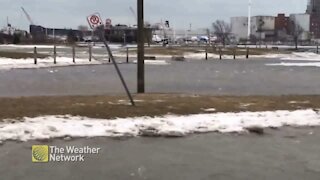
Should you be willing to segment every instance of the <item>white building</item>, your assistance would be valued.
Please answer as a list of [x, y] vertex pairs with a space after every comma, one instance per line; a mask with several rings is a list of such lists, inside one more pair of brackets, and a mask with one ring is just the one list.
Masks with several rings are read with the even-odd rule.
[[273, 16], [255, 16], [251, 18], [251, 34], [255, 36], [260, 39], [265, 39], [269, 37], [273, 37], [275, 32], [275, 17]]
[[308, 40], [310, 37], [310, 15], [308, 14], [291, 14], [289, 18], [295, 25], [295, 26], [299, 26], [303, 31], [299, 38], [301, 40]]
[[235, 37], [238, 42], [241, 39], [248, 39], [248, 17], [231, 17], [231, 32]]
[[[268, 37], [272, 37], [274, 36], [275, 24], [275, 17], [271, 16], [255, 16], [251, 18], [251, 35], [255, 36], [258, 38], [265, 39]], [[248, 29], [248, 17], [232, 17], [231, 19], [231, 23], [232, 33], [236, 38], [238, 40], [243, 39], [247, 39]]]

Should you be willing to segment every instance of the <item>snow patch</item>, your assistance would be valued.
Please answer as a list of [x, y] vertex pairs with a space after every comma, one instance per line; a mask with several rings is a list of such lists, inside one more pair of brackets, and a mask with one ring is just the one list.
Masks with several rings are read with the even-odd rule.
[[[164, 60], [145, 60], [144, 63], [148, 65], [169, 65], [169, 63]], [[137, 63], [137, 60], [134, 60], [133, 63]]]
[[38, 139], [44, 139], [66, 137], [100, 137], [145, 136], [172, 136], [179, 137], [194, 133], [217, 132], [225, 133], [234, 132], [247, 132], [247, 128], [254, 127], [266, 128], [271, 127], [294, 126], [320, 126], [320, 114], [318, 110], [306, 109], [308, 110], [283, 111], [249, 112], [231, 113], [223, 113], [203, 114], [182, 116], [172, 115], [168, 115], [161, 117], [147, 117], [125, 118], [120, 118], [112, 120], [87, 118], [76, 116], [45, 116], [33, 118], [24, 118], [22, 122], [14, 121], [5, 121], [0, 124], [0, 141], [15, 140], [24, 141]]
[[69, 66], [79, 65], [96, 64], [100, 64], [102, 63], [94, 60], [93, 59], [90, 63], [88, 59], [80, 59], [76, 58], [74, 64], [72, 58], [62, 57], [57, 57], [56, 62], [58, 63], [54, 64], [54, 59], [51, 57], [43, 59], [37, 59], [37, 64], [34, 64], [34, 58], [18, 59], [4, 58], [0, 58], [0, 70], [2, 69], [6, 70], [11, 69], [20, 69], [39, 68], [50, 67]]
[[266, 64], [268, 66], [278, 66], [293, 67], [320, 67], [320, 62], [316, 62], [304, 63], [287, 63], [282, 62], [282, 63]]
[[[54, 46], [55, 45], [20, 45], [10, 44], [6, 44], [4, 45], [0, 45], [1, 48], [12, 48], [17, 49], [15, 48], [25, 49], [32, 48], [36, 47], [42, 49], [48, 49], [52, 48], [53, 50]], [[57, 50], [58, 49], [68, 48], [68, 46], [56, 46]]]
[[203, 111], [208, 112], [215, 112], [217, 110], [214, 108], [209, 108], [207, 109], [203, 109]]

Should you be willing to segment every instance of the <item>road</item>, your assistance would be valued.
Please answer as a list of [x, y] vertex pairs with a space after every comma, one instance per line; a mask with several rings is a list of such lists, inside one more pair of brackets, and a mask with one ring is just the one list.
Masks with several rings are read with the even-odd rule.
[[[266, 66], [266, 64], [281, 62], [275, 58], [274, 60], [266, 59], [250, 60], [222, 60], [224, 61], [212, 60], [207, 61], [201, 60], [189, 60], [186, 62], [181, 62], [169, 61], [171, 65], [146, 65], [146, 91], [152, 93], [189, 93], [219, 95], [261, 95], [316, 94], [320, 94], [320, 83], [319, 79], [320, 75], [319, 67], [294, 67], [272, 66]], [[51, 95], [80, 95], [115, 94], [125, 93], [113, 65], [108, 65], [99, 65], [68, 67], [41, 69], [15, 69], [7, 71], [0, 71], [0, 96], [3, 97]], [[120, 64], [120, 68], [124, 75], [129, 87], [132, 92], [136, 92], [136, 64]]]
[[[32, 141], [23, 143], [8, 142], [0, 147], [0, 169], [1, 179], [10, 180], [21, 179], [28, 180], [41, 179], [52, 180], [61, 179], [78, 180], [83, 179], [106, 180], [122, 180], [127, 179], [138, 180], [142, 179], [159, 180], [216, 180], [221, 179], [254, 180], [259, 179], [286, 180], [299, 180], [303, 179], [318, 180], [320, 176], [320, 146], [319, 142], [320, 134], [320, 128], [305, 128], [301, 129], [291, 128], [284, 128], [280, 130], [267, 130], [267, 135], [259, 136], [252, 134], [243, 135], [229, 134], [210, 134], [194, 135], [184, 138], [171, 139], [157, 138], [136, 138], [120, 140], [105, 138], [67, 140], [53, 140], [49, 142], [36, 142]], [[62, 147], [68, 145], [80, 147], [82, 146], [101, 147], [101, 154], [89, 156], [84, 163], [51, 162], [43, 164], [36, 164], [31, 162], [31, 148], [32, 144], [47, 144]]]

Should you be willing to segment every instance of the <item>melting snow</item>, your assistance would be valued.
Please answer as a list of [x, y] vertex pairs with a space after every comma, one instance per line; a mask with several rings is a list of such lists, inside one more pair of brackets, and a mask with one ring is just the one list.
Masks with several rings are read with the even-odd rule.
[[287, 63], [281, 62], [283, 63], [268, 64], [265, 65], [270, 66], [284, 66], [289, 67], [293, 66], [300, 67], [320, 67], [320, 62], [316, 62], [304, 63]]
[[76, 58], [74, 64], [72, 58], [62, 57], [57, 57], [56, 61], [57, 63], [58, 64], [54, 64], [54, 60], [51, 56], [50, 58], [41, 59], [37, 59], [37, 64], [34, 64], [34, 58], [18, 59], [4, 58], [0, 58], [0, 69], [6, 69], [4, 70], [11, 69], [17, 69], [24, 68], [22, 69], [31, 68], [39, 68], [50, 67], [69, 66], [77, 65], [96, 64], [101, 64], [100, 62], [96, 61], [89, 62], [89, 60], [87, 59], [80, 59]]
[[284, 111], [250, 112], [230, 113], [221, 113], [203, 114], [182, 116], [170, 115], [159, 117], [147, 117], [125, 118], [120, 118], [112, 120], [85, 118], [86, 117], [63, 116], [45, 116], [33, 118], [24, 118], [24, 121], [20, 122], [11, 123], [7, 120], [0, 124], [0, 141], [11, 140], [17, 140], [24, 141], [36, 139], [45, 139], [63, 137], [67, 136], [72, 137], [107, 137], [130, 136], [184, 136], [193, 133], [216, 132], [226, 133], [231, 132], [246, 132], [246, 129], [252, 127], [259, 127], [264, 128], [271, 127], [294, 126], [320, 126], [320, 114], [318, 110], [306, 109], [308, 110]]

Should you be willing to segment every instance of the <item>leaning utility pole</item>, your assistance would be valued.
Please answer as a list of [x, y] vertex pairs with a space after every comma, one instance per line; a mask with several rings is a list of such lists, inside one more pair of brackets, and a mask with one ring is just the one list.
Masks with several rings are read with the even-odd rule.
[[144, 1], [142, 0], [137, 0], [138, 26], [138, 46], [137, 65], [137, 81], [138, 85], [137, 89], [138, 93], [143, 93], [145, 92], [145, 88], [144, 65]]

